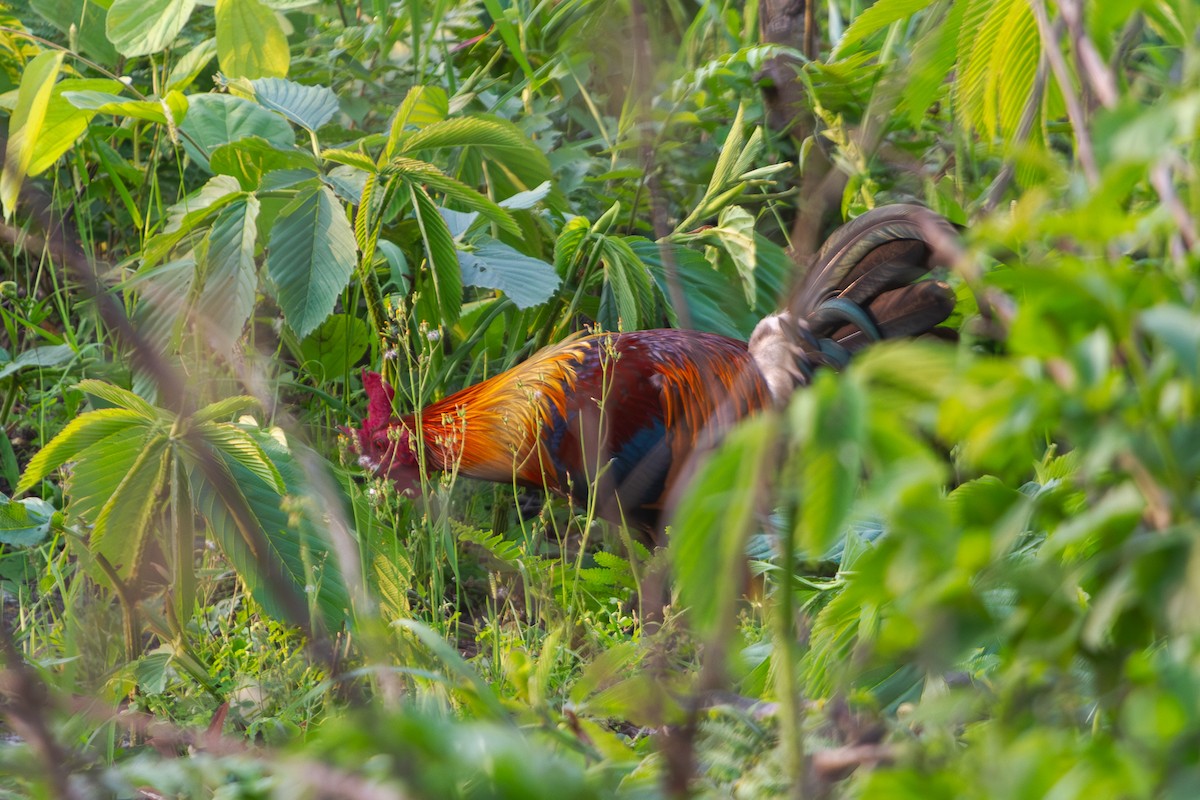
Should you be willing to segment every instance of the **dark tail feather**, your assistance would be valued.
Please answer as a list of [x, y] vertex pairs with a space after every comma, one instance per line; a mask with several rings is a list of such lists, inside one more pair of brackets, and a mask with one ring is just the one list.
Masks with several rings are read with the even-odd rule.
[[[948, 285], [940, 281], [919, 282], [890, 291], [877, 297], [868, 307], [868, 315], [875, 320], [880, 339], [888, 339], [919, 336], [931, 332], [953, 312], [955, 303], [954, 294]], [[870, 335], [853, 325], [847, 325], [835, 332], [831, 338], [841, 346], [851, 352], [861, 349], [873, 341]]]
[[835, 231], [817, 253], [803, 283], [787, 310], [764, 320], [751, 338], [750, 349], [778, 401], [797, 384], [806, 383], [815, 365], [844, 366], [852, 353], [880, 339], [917, 336], [931, 332], [953, 312], [955, 297], [949, 286], [939, 281], [921, 280], [932, 268], [950, 263], [943, 250], [958, 238], [955, 229], [945, 218], [919, 205], [897, 204], [871, 210]]

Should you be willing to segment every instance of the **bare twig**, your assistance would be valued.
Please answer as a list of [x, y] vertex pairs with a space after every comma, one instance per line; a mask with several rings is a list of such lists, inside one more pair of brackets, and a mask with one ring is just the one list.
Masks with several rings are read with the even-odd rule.
[[[1019, 146], [1025, 143], [1031, 134], [1043, 101], [1048, 74], [1046, 53], [1044, 47], [1039, 57], [1039, 62], [1030, 94], [1023, 109], [1013, 141], [1013, 145]], [[995, 208], [1011, 183], [1016, 171], [1014, 160], [1010, 157], [1005, 160], [1001, 170], [989, 188], [981, 207], [982, 212], [989, 212]]]
[[1152, 168], [1150, 174], [1150, 182], [1159, 196], [1163, 205], [1173, 217], [1179, 229], [1179, 233], [1187, 250], [1195, 252], [1198, 236], [1196, 224], [1176, 192], [1172, 176], [1171, 156], [1167, 156], [1157, 162]]
[[1096, 47], [1084, 29], [1082, 5], [1076, 0], [1059, 0], [1058, 7], [1070, 35], [1078, 72], [1085, 86], [1090, 88], [1089, 96], [1095, 97], [1106, 108], [1111, 108], [1116, 105], [1118, 94], [1115, 77], [1101, 57]]
[[1050, 66], [1059, 85], [1066, 104], [1068, 113], [1074, 131], [1078, 156], [1087, 183], [1093, 186], [1099, 182], [1099, 173], [1087, 124], [1087, 116], [1080, 95], [1074, 88], [1068, 67], [1059, 46], [1059, 37], [1047, 14], [1044, 0], [1031, 0], [1030, 5], [1038, 24], [1043, 52], [1048, 59]]

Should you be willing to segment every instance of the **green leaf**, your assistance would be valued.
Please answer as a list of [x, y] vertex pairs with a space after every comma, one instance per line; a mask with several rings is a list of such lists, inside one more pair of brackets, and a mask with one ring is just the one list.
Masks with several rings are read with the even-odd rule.
[[254, 307], [258, 281], [257, 268], [254, 256], [258, 230], [257, 223], [260, 205], [255, 195], [247, 195], [243, 199], [226, 206], [217, 217], [208, 235], [208, 246], [203, 252], [202, 264], [204, 279], [195, 310], [213, 331], [233, 342], [238, 340]]
[[553, 267], [542, 260], [527, 256], [496, 240], [488, 239], [477, 245], [472, 252], [458, 251], [464, 285], [496, 289], [505, 293], [519, 309], [525, 309], [544, 303], [554, 295], [560, 284], [560, 280]]
[[234, 415], [261, 408], [261, 404], [257, 398], [246, 395], [240, 395], [223, 399], [207, 405], [193, 413], [190, 418], [192, 423], [219, 422], [224, 422]]
[[272, 228], [267, 262], [269, 273], [277, 288], [277, 297], [289, 326], [301, 337], [305, 337], [330, 315], [340, 293], [347, 284], [356, 264], [356, 245], [352, 228], [332, 190], [324, 186], [316, 186], [306, 190], [281, 213]]
[[[97, 21], [105, 15], [107, 3], [93, 0], [29, 0], [27, 5], [47, 22], [62, 33], [65, 38], [72, 35], [81, 52], [99, 64], [114, 64], [118, 59], [118, 54], [105, 34], [104, 26], [99, 24], [80, 24], [85, 20]], [[15, 4], [9, 3], [7, 7], [12, 8]]]
[[835, 47], [833, 57], [838, 58], [852, 45], [864, 40], [874, 33], [893, 23], [911, 16], [931, 4], [934, 0], [879, 0], [856, 17]]
[[101, 399], [114, 406], [135, 412], [148, 422], [162, 417], [163, 413], [132, 392], [109, 383], [93, 379], [88, 379], [78, 382], [76, 388]]
[[[228, 462], [235, 462], [248, 472], [281, 495], [286, 491], [286, 487], [277, 468], [266, 455], [256, 439], [244, 428], [231, 423], [210, 421], [204, 421], [196, 424], [196, 432], [218, 453]], [[234, 398], [243, 402], [245, 398]]]
[[44, 541], [49, 535], [54, 509], [48, 502], [36, 497], [12, 500], [0, 493], [0, 544], [16, 547], [33, 547]]
[[275, 12], [257, 0], [216, 0], [216, 26], [217, 54], [222, 72], [232, 78], [284, 78], [287, 74], [290, 61], [290, 54], [286, 37]]
[[[759, 319], [745, 302], [743, 294], [731, 290], [730, 281], [726, 276], [715, 270], [699, 252], [672, 242], [653, 242], [643, 238], [631, 241], [630, 245], [640, 260], [649, 267], [661, 295], [673, 304], [676, 298], [671, 286], [672, 279], [676, 282], [682, 295], [685, 309], [671, 307], [676, 320], [681, 326], [686, 319], [686, 327], [719, 334], [737, 339], [746, 340]], [[664, 250], [673, 263], [674, 277], [669, 276], [664, 260]]]
[[[158, 433], [143, 441], [136, 451], [136, 457], [94, 519], [89, 544], [92, 553], [106, 557], [124, 579], [136, 570], [151, 527], [151, 518], [162, 499], [172, 461], [172, 450], [164, 433]], [[109, 462], [98, 452], [92, 452], [76, 466], [70, 485], [73, 490], [81, 489], [86, 479], [80, 472], [94, 470], [119, 474], [120, 455]], [[120, 442], [121, 446], [129, 447], [130, 442]]]
[[15, 358], [0, 367], [0, 379], [7, 377], [20, 371], [31, 367], [35, 367], [40, 370], [61, 368], [73, 361], [78, 354], [67, 344], [36, 347], [23, 351]]
[[280, 113], [296, 124], [313, 132], [329, 121], [339, 110], [337, 95], [329, 88], [324, 86], [310, 86], [279, 78], [260, 78], [251, 82], [258, 102], [265, 107]]
[[[1200, 381], [1200, 316], [1184, 307], [1175, 305], [1160, 305], [1142, 312], [1139, 319], [1140, 326], [1151, 335], [1160, 341], [1172, 352], [1179, 367], [1189, 374], [1193, 381]], [[1, 377], [4, 370], [0, 370]]]
[[321, 152], [321, 157], [326, 160], [355, 168], [369, 174], [374, 174], [377, 170], [376, 163], [367, 156], [361, 153], [346, 150], [330, 149]]
[[507, 716], [503, 706], [489, 685], [483, 681], [478, 672], [469, 664], [462, 657], [441, 635], [424, 624], [415, 619], [400, 619], [395, 621], [394, 625], [415, 635], [452, 674], [473, 691], [473, 695], [478, 702], [477, 712], [483, 712], [496, 719], [503, 719]]
[[547, 197], [551, 191], [551, 181], [544, 181], [532, 189], [514, 194], [498, 203], [503, 209], [519, 210], [532, 208]]
[[145, 415], [123, 408], [110, 408], [92, 411], [75, 418], [32, 458], [14, 491], [18, 494], [26, 492], [43, 479], [53, 470], [65, 463], [75, 459], [89, 447], [108, 437], [134, 427], [144, 429], [146, 422]]
[[518, 237], [522, 232], [512, 217], [505, 209], [488, 198], [457, 180], [446, 175], [432, 165], [418, 160], [400, 157], [392, 160], [388, 166], [398, 173], [437, 191], [444, 193], [448, 198], [477, 211], [494, 222], [504, 230]]
[[312, 154], [294, 146], [280, 147], [254, 135], [217, 147], [211, 152], [210, 167], [214, 173], [229, 175], [237, 178], [242, 189], [250, 191], [262, 188], [268, 173], [290, 170], [309, 178], [318, 174], [318, 164]]
[[433, 202], [421, 187], [408, 184], [409, 193], [424, 246], [428, 268], [428, 275], [431, 280], [443, 324], [450, 324], [457, 320], [461, 312], [462, 298], [462, 276], [453, 239], [445, 222], [439, 214]]
[[947, 85], [946, 79], [953, 68], [958, 54], [957, 47], [959, 32], [964, 12], [968, 4], [964, 2], [951, 2], [948, 6], [941, 24], [931, 26], [913, 46], [911, 77], [902, 88], [902, 96], [908, 115], [910, 126], [917, 127], [934, 101]]
[[[302, 367], [321, 381], [335, 381], [349, 375], [351, 368], [366, 354], [371, 342], [370, 329], [366, 322], [351, 314], [334, 314], [327, 319], [315, 330], [301, 342], [301, 353], [304, 360]], [[380, 249], [385, 250], [384, 245], [388, 242], [380, 242]]]
[[751, 214], [739, 206], [729, 206], [722, 210], [716, 227], [704, 231], [704, 236], [716, 238], [732, 261], [740, 278], [747, 304], [753, 304], [757, 295], [756, 278], [756, 268], [758, 262], [755, 229], [755, 220]]
[[[246, 430], [276, 468], [286, 487], [289, 509], [284, 509], [284, 497], [268, 482], [235, 459], [222, 456], [241, 495], [235, 498], [222, 498], [193, 465], [188, 472], [196, 509], [208, 522], [214, 539], [254, 597], [268, 613], [280, 619], [287, 619], [287, 605], [272, 593], [266, 576], [260, 571], [260, 563], [264, 563], [295, 592], [303, 596], [315, 596], [316, 604], [327, 629], [336, 630], [344, 624], [350, 605], [349, 593], [336, 560], [323, 534], [328, 530], [324, 509], [312, 499], [316, 496], [308, 484], [294, 454], [285, 446], [263, 431], [252, 428]], [[239, 529], [230, 504], [243, 502], [257, 527], [250, 540]], [[254, 558], [252, 547], [265, 546], [261, 560]]]
[[[533, 81], [535, 73], [525, 53], [526, 49], [524, 45], [523, 38], [513, 23], [516, 9], [506, 4], [502, 7], [501, 0], [484, 0], [484, 6], [505, 43], [508, 52], [517, 63], [528, 80]], [[511, 15], [505, 11], [512, 11]]]
[[407, 135], [409, 130], [419, 130], [445, 119], [449, 112], [449, 102], [445, 90], [437, 86], [413, 86], [409, 90], [404, 100], [398, 108], [390, 124], [388, 141], [381, 155], [380, 164], [385, 163], [396, 155], [402, 139]]
[[403, 155], [421, 151], [454, 147], [477, 146], [498, 149], [525, 150], [533, 143], [515, 126], [491, 117], [473, 116], [454, 118], [432, 123], [404, 138], [400, 144], [398, 154]]
[[[69, 501], [67, 508], [71, 515], [95, 525], [103, 514], [107, 520], [106, 510], [123, 482], [134, 469], [149, 470], [145, 459], [152, 449], [160, 449], [166, 444], [165, 427], [143, 423], [116, 431], [77, 453], [64, 485], [64, 492]], [[120, 543], [124, 533], [117, 531], [117, 548], [106, 551], [105, 555], [121, 551]], [[103, 539], [104, 532], [102, 524], [98, 541]], [[139, 497], [130, 502], [139, 503]]]
[[605, 236], [602, 241], [601, 248], [606, 281], [605, 296], [601, 309], [601, 322], [610, 330], [633, 330], [643, 327], [653, 314], [654, 298], [653, 284], [648, 270], [628, 243], [619, 237]]
[[797, 537], [796, 541], [811, 558], [820, 557], [844, 536], [850, 510], [861, 475], [866, 424], [866, 403], [863, 390], [855, 381], [840, 380], [831, 373], [823, 373], [805, 392], [796, 394], [789, 412], [800, 438], [795, 467], [801, 478]]
[[132, 100], [113, 93], [100, 91], [63, 91], [64, 98], [77, 108], [101, 113], [134, 118], [161, 124], [179, 124], [185, 119], [188, 106], [188, 99], [177, 91], [172, 91], [162, 100]]
[[702, 638], [710, 637], [728, 622], [738, 597], [741, 571], [738, 563], [744, 558], [745, 542], [753, 526], [766, 476], [764, 472], [768, 453], [779, 434], [778, 418], [764, 414], [740, 424], [700, 466], [680, 501], [672, 524], [669, 549], [681, 599], [689, 611], [689, 621]]
[[132, 57], [161, 53], [170, 47], [188, 20], [195, 6], [195, 0], [113, 0], [107, 13], [105, 26], [107, 37], [123, 56]]
[[581, 216], [577, 216], [572, 218], [564, 224], [555, 243], [554, 264], [556, 270], [560, 276], [565, 278], [574, 264], [584, 242], [588, 238], [591, 227], [587, 219]]
[[216, 38], [209, 38], [191, 47], [178, 58], [173, 65], [167, 79], [167, 90], [184, 91], [197, 79], [217, 53]]
[[[224, 207], [244, 197], [237, 180], [231, 176], [220, 175], [211, 179], [199, 193], [168, 209], [168, 219], [163, 233], [153, 236], [147, 241], [142, 253], [142, 271], [136, 280], [148, 280], [154, 275], [145, 270], [168, 256], [182, 242], [214, 219]], [[182, 303], [177, 301], [176, 306], [182, 307]], [[196, 241], [188, 243], [194, 247]], [[190, 257], [191, 246], [188, 251]]]
[[189, 111], [180, 129], [190, 138], [184, 138], [184, 147], [188, 154], [204, 168], [209, 169], [209, 154], [219, 146], [251, 136], [257, 136], [284, 150], [294, 146], [295, 135], [288, 123], [278, 115], [248, 100], [226, 94], [203, 94], [190, 97]]
[[55, 84], [42, 125], [42, 133], [36, 140], [27, 173], [31, 177], [40, 174], [53, 165], [62, 155], [73, 147], [80, 136], [86, 131], [94, 113], [77, 108], [64, 97], [67, 92], [79, 90], [104, 91], [118, 91], [122, 86], [116, 81], [101, 79], [66, 79]]
[[39, 138], [44, 135], [43, 127], [53, 89], [64, 55], [58, 51], [47, 51], [38, 55], [25, 66], [17, 96], [17, 102], [10, 118], [3, 170], [0, 174], [0, 202], [6, 219], [10, 217], [17, 201], [21, 186], [33, 161]]

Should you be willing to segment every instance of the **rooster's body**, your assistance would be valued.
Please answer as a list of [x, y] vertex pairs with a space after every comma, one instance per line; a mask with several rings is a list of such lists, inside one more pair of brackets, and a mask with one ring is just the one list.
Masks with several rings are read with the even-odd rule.
[[546, 348], [518, 366], [397, 420], [392, 411], [392, 390], [373, 372], [364, 376], [370, 411], [357, 437], [364, 464], [407, 490], [418, 482], [422, 458], [425, 469], [543, 489], [570, 498], [583, 507], [594, 498], [596, 515], [657, 534], [664, 506], [694, 453], [711, 446], [737, 421], [773, 403], [779, 404], [821, 364], [842, 365], [850, 353], [877, 339], [927, 333], [953, 310], [953, 296], [944, 283], [917, 280], [930, 269], [931, 240], [954, 232], [941, 217], [916, 206], [891, 206], [869, 212], [836, 232], [819, 253], [792, 307], [761, 322], [748, 344], [715, 334], [669, 329], [580, 336]]

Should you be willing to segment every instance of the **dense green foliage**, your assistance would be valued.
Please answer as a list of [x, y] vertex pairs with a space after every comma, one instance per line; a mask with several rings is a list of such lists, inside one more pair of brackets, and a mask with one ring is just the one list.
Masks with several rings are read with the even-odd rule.
[[[1189, 0], [843, 0], [820, 5], [817, 59], [758, 34], [768, 3], [449, 0], [315, 4], [301, 0], [33, 0], [0, 10], [0, 107], [5, 117], [0, 314], [0, 713], [0, 797], [338, 797], [837, 796], [870, 798], [1193, 797], [1200, 788], [1200, 587], [1200, 146], [1200, 6]], [[952, 272], [960, 342], [878, 344], [841, 373], [823, 372], [785, 408], [744, 422], [694, 475], [662, 553], [556, 500], [524, 519], [513, 489], [435, 477], [415, 504], [362, 472], [339, 429], [365, 414], [360, 368], [384, 370], [406, 411], [499, 371], [588, 324], [608, 330], [680, 326], [744, 337], [796, 279], [806, 225], [825, 229], [880, 204], [917, 201], [965, 227]], [[765, 69], [779, 57], [794, 65], [804, 100], [791, 133], [778, 131]]]

